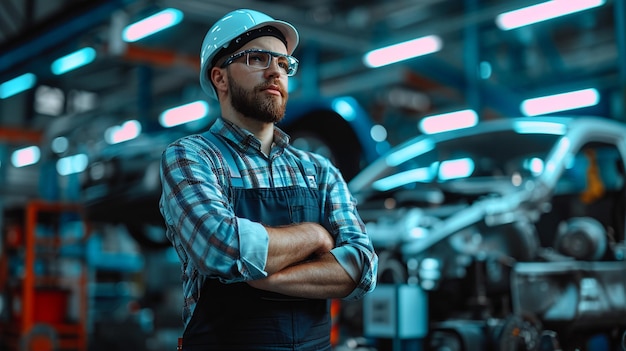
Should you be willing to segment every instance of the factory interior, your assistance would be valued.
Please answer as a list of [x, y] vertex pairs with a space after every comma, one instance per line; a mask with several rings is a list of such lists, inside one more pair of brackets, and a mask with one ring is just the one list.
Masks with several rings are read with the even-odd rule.
[[236, 9], [252, 9], [292, 24], [301, 38], [293, 56], [299, 60], [298, 72], [289, 79], [289, 99], [284, 120], [277, 125], [289, 135], [293, 145], [328, 157], [344, 175], [379, 259], [377, 287], [360, 301], [331, 300], [333, 351], [626, 351], [626, 0], [0, 0], [0, 319], [0, 351], [102, 351], [106, 350], [173, 351], [184, 331], [180, 260], [167, 237], [159, 208], [161, 155], [168, 144], [184, 136], [206, 131], [220, 115], [219, 105], [200, 88], [201, 44], [210, 27], [225, 14]]

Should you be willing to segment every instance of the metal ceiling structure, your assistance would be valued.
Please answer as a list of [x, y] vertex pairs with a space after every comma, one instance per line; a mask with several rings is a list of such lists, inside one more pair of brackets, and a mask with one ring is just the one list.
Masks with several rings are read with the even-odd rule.
[[[495, 24], [495, 17], [503, 12], [539, 3], [535, 0], [365, 0], [311, 0], [297, 1], [244, 0], [238, 1], [218, 0], [4, 0], [0, 2], [0, 83], [29, 71], [37, 75], [37, 84], [62, 93], [65, 98], [60, 114], [53, 116], [38, 112], [36, 89], [0, 101], [0, 141], [6, 145], [24, 144], [66, 134], [75, 145], [92, 143], [101, 138], [105, 128], [128, 119], [139, 119], [147, 131], [158, 127], [157, 117], [165, 109], [204, 97], [197, 80], [200, 46], [207, 29], [222, 15], [236, 8], [252, 8], [293, 23], [300, 32], [302, 42], [294, 54], [302, 61], [291, 98], [305, 99], [314, 96], [353, 96], [368, 110], [374, 120], [387, 128], [392, 145], [419, 133], [416, 124], [423, 116], [468, 108], [474, 109], [484, 119], [518, 116], [522, 99], [558, 92], [594, 87], [601, 92], [601, 104], [577, 112], [625, 120], [626, 76], [626, 0], [609, 0], [600, 7], [514, 30], [502, 31]], [[433, 54], [375, 69], [365, 67], [361, 58], [370, 49], [436, 33], [443, 39], [443, 50]], [[120, 33], [127, 24], [170, 6], [182, 10], [184, 18], [181, 24], [135, 43], [123, 43]], [[50, 73], [50, 65], [56, 58], [85, 46], [91, 46], [97, 50], [97, 60], [91, 64], [61, 76]], [[84, 99], [92, 101], [91, 108], [79, 108]]]

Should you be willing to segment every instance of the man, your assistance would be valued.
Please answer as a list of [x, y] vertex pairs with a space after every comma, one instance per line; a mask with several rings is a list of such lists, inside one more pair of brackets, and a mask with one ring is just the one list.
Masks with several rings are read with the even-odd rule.
[[356, 205], [339, 171], [324, 157], [290, 147], [288, 136], [274, 125], [283, 118], [288, 96], [287, 89], [288, 77], [296, 73], [298, 60], [291, 56], [298, 43], [298, 33], [293, 26], [256, 11], [244, 9], [225, 14], [208, 32], [202, 45], [200, 83], [204, 91], [220, 102], [221, 116], [207, 132], [182, 138], [168, 146], [163, 155], [161, 170], [163, 188], [160, 206], [167, 228], [167, 233], [181, 260], [184, 297], [183, 319], [185, 327], [182, 343], [185, 350], [330, 350], [329, 298], [359, 299], [375, 288], [378, 260], [356, 209]]

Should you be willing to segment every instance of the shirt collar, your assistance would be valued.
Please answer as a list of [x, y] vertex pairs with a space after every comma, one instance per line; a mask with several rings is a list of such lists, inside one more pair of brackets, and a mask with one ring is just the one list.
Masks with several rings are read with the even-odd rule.
[[[261, 147], [261, 143], [259, 139], [255, 137], [252, 133], [223, 118], [218, 118], [211, 127], [210, 131], [216, 134], [221, 134], [243, 150], [250, 148], [260, 151]], [[282, 130], [276, 126], [274, 126], [274, 145], [283, 149], [287, 147], [290, 140], [290, 136]]]

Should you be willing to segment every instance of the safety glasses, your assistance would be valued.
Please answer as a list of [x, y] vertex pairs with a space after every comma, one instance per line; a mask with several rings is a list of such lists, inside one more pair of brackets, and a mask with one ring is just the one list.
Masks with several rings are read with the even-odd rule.
[[245, 57], [245, 62], [247, 66], [259, 69], [266, 69], [270, 67], [273, 58], [276, 58], [279, 69], [287, 76], [294, 76], [297, 70], [299, 62], [295, 57], [266, 50], [256, 49], [250, 49], [231, 55], [221, 66], [222, 69], [233, 63], [237, 60]]

